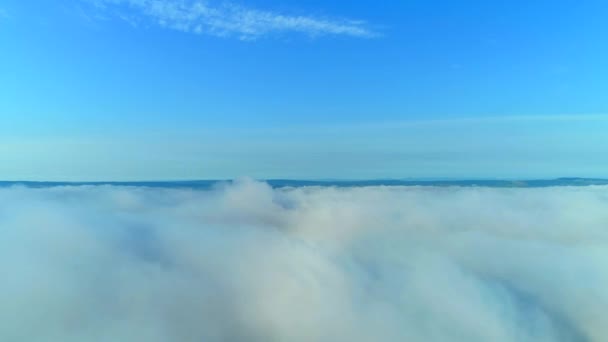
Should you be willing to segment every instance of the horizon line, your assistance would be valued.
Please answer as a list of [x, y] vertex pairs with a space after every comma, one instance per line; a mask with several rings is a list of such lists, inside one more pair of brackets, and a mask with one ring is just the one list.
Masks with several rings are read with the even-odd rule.
[[608, 177], [587, 177], [565, 176], [563, 177], [532, 177], [528, 178], [524, 177], [520, 178], [478, 177], [432, 177], [426, 178], [422, 177], [400, 178], [366, 178], [358, 179], [336, 178], [301, 179], [297, 178], [266, 178], [242, 177], [219, 179], [198, 179], [164, 180], [160, 179], [154, 180], [88, 180], [84, 181], [78, 180], [5, 180], [0, 179], [0, 184], [55, 184], [59, 185], [66, 184], [82, 185], [127, 184], [163, 184], [208, 183], [235, 182], [246, 180], [262, 182], [330, 183], [355, 183], [378, 182], [413, 183], [450, 182], [527, 182], [560, 181], [603, 181], [608, 182]]

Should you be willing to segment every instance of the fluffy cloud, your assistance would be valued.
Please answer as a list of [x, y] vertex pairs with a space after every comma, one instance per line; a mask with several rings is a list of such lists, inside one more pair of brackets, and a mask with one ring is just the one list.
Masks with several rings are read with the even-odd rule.
[[245, 180], [205, 190], [135, 188], [104, 186], [61, 187], [37, 189], [14, 187], [0, 189], [0, 268], [0, 341], [454, 341], [605, 341], [608, 337], [605, 310], [608, 306], [608, 187], [520, 189], [405, 187], [329, 188], [318, 187], [274, 189], [263, 183]]
[[86, 0], [94, 3], [99, 8], [105, 10], [115, 10], [119, 17], [135, 25], [144, 17], [164, 27], [181, 31], [218, 36], [235, 36], [244, 40], [252, 40], [268, 34], [280, 32], [300, 32], [311, 36], [330, 35], [342, 35], [367, 38], [377, 36], [374, 32], [369, 29], [363, 21], [353, 20], [339, 20], [308, 16], [294, 16], [271, 11], [261, 10], [251, 8], [229, 2], [216, 2], [184, 0]]

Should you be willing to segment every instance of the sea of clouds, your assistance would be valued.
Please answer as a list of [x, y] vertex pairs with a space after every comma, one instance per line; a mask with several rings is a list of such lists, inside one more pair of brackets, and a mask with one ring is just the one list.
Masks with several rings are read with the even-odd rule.
[[564, 187], [529, 189], [406, 187], [378, 187], [348, 188], [318, 187], [273, 189], [266, 184], [248, 179], [203, 190], [99, 186], [59, 187], [38, 189], [19, 187], [0, 188], [0, 341], [109, 341], [114, 342], [225, 341], [608, 341], [608, 187]]

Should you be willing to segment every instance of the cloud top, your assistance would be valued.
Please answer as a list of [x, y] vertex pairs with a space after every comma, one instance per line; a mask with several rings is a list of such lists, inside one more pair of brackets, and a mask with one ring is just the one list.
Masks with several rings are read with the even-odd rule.
[[608, 231], [608, 186], [519, 189], [408, 187], [335, 188], [323, 187], [273, 189], [264, 183], [244, 180], [206, 190], [133, 188], [109, 186], [62, 187], [35, 189], [22, 187], [0, 188], [0, 265], [4, 275], [0, 287], [0, 340], [13, 341], [490, 341], [605, 341], [608, 333], [604, 312], [608, 304]]
[[254, 40], [264, 36], [289, 32], [302, 33], [311, 36], [341, 35], [362, 38], [370, 38], [378, 35], [370, 29], [364, 21], [344, 19], [332, 19], [313, 16], [299, 15], [289, 15], [277, 12], [252, 8], [229, 2], [218, 2], [183, 0], [91, 0], [99, 9], [111, 11], [123, 19], [135, 25], [143, 20], [149, 20], [163, 27], [180, 31], [222, 37], [234, 36], [242, 40]]

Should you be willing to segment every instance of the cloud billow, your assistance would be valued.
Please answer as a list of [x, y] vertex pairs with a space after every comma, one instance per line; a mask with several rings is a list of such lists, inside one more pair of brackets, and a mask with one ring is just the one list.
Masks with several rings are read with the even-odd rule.
[[0, 341], [459, 341], [606, 341], [608, 329], [604, 311], [608, 304], [608, 231], [608, 187], [520, 189], [409, 187], [330, 188], [324, 187], [273, 189], [264, 183], [244, 180], [207, 190], [167, 189], [106, 186], [61, 187], [37, 189], [14, 187], [0, 189], [0, 266], [4, 272], [0, 288]]
[[378, 35], [370, 29], [364, 21], [345, 19], [333, 19], [314, 16], [298, 15], [289, 15], [277, 12], [252, 8], [230, 2], [216, 2], [184, 0], [85, 0], [93, 3], [99, 10], [113, 12], [119, 17], [135, 25], [149, 20], [163, 27], [185, 32], [222, 37], [236, 37], [242, 40], [254, 40], [267, 35], [291, 32], [300, 33], [312, 36], [341, 35], [362, 38], [371, 38]]

